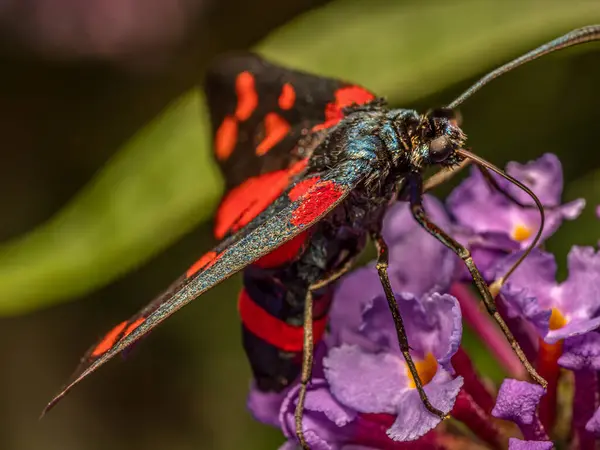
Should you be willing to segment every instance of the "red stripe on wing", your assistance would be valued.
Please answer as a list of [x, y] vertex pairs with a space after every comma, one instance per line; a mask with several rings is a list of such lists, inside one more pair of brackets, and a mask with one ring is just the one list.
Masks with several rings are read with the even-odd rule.
[[105, 336], [91, 352], [90, 356], [97, 357], [101, 355], [111, 348], [115, 343], [128, 335], [145, 320], [142, 316], [131, 323], [124, 321], [120, 323], [111, 330]]
[[237, 231], [250, 222], [272, 203], [289, 185], [293, 176], [297, 175], [306, 168], [307, 160], [301, 160], [293, 165], [288, 169], [267, 173], [247, 180], [239, 186], [231, 190], [224, 198], [216, 213], [214, 233], [217, 239], [221, 239], [228, 234]]
[[194, 275], [201, 270], [206, 269], [211, 266], [216, 262], [218, 258], [218, 254], [214, 251], [209, 251], [201, 257], [190, 267], [186, 273], [186, 277], [190, 277]]

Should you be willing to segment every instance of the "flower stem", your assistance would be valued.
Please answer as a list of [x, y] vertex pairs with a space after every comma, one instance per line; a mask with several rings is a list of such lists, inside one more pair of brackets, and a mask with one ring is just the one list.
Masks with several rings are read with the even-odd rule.
[[549, 432], [553, 429], [556, 417], [557, 396], [558, 384], [560, 373], [560, 368], [558, 364], [558, 360], [562, 353], [562, 341], [552, 344], [546, 343], [543, 339], [539, 339], [539, 351], [537, 361], [537, 367], [538, 372], [548, 383], [546, 394], [540, 399], [539, 414], [540, 420], [544, 427]]
[[490, 414], [495, 402], [494, 398], [482, 381], [478, 373], [477, 373], [469, 356], [461, 345], [451, 360], [452, 364], [458, 375], [462, 376], [464, 380], [463, 388], [475, 401], [479, 407], [481, 407], [485, 413]]
[[385, 431], [393, 424], [396, 419], [393, 415], [381, 413], [361, 413], [358, 417], [355, 423], [356, 427], [356, 434], [351, 438], [352, 443], [371, 448], [377, 448], [383, 450], [440, 450], [439, 435], [436, 430], [432, 430], [414, 441], [401, 442], [399, 441], [394, 441], [387, 436]]
[[508, 310], [505, 300], [501, 294], [496, 299], [496, 303], [498, 311], [503, 318], [524, 352], [527, 358], [531, 361], [535, 360], [537, 355], [538, 350], [534, 344], [537, 340], [537, 333], [532, 329], [531, 325], [520, 317], [509, 317]]
[[598, 374], [590, 370], [574, 370], [575, 384], [575, 391], [573, 405], [573, 412], [572, 427], [575, 433], [575, 437], [578, 444], [578, 449], [583, 450], [595, 450], [596, 437], [585, 429], [586, 423], [590, 420], [594, 413], [598, 403]]
[[451, 412], [451, 416], [468, 426], [471, 431], [479, 438], [492, 447], [500, 449], [504, 447], [501, 441], [499, 429], [494, 423], [494, 419], [479, 406], [475, 401], [472, 396], [467, 393], [464, 388], [459, 391], [454, 407]]
[[506, 369], [512, 378], [526, 379], [526, 372], [523, 366], [511, 348], [505, 337], [492, 320], [488, 314], [484, 313], [480, 307], [480, 302], [469, 289], [467, 285], [460, 283], [454, 283], [450, 289], [450, 293], [457, 298], [460, 304], [462, 314], [466, 321], [479, 335], [484, 343], [495, 357]]
[[550, 439], [540, 420], [538, 415], [536, 414], [533, 419], [532, 422], [527, 424], [521, 423], [518, 424], [521, 431], [525, 439], [525, 440], [540, 441], [546, 441]]

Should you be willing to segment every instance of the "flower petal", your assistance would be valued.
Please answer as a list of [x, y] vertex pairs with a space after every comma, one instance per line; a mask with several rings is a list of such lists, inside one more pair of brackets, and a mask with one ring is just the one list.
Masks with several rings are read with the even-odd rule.
[[277, 427], [279, 427], [279, 413], [282, 402], [287, 394], [286, 390], [279, 392], [264, 392], [259, 390], [254, 382], [251, 385], [247, 401], [247, 406], [254, 418], [263, 423]]
[[[562, 167], [560, 161], [556, 155], [547, 152], [537, 159], [524, 164], [516, 162], [509, 162], [506, 167], [507, 172], [518, 180], [526, 184], [536, 195], [544, 205], [551, 206], [559, 204], [562, 195], [563, 185], [563, 176]], [[508, 187], [509, 193], [524, 204], [532, 204], [532, 199], [524, 192], [516, 186], [509, 184]]]
[[600, 316], [590, 319], [576, 319], [572, 320], [565, 326], [556, 330], [550, 330], [544, 340], [549, 343], [555, 343], [560, 340], [585, 334], [600, 327]]
[[[540, 298], [549, 296], [549, 291], [556, 286], [556, 279], [557, 265], [554, 256], [550, 253], [535, 248], [511, 276], [505, 286], [505, 291], [510, 292], [527, 290], [533, 296]], [[517, 252], [506, 257], [496, 265], [496, 278], [505, 274], [516, 262], [522, 256], [522, 252]], [[540, 305], [548, 309], [553, 305], [547, 304]]]
[[[404, 324], [409, 343], [416, 357], [422, 358], [431, 353], [441, 365], [451, 372], [450, 359], [458, 349], [462, 335], [462, 319], [459, 305], [456, 298], [448, 294], [441, 295], [437, 293], [423, 295], [419, 300], [412, 294], [404, 293], [396, 296], [399, 311], [404, 320]], [[365, 310], [361, 333], [371, 341], [394, 353], [399, 354], [399, 350], [397, 334], [386, 300], [382, 296], [375, 298], [371, 307]]]
[[492, 211], [502, 211], [510, 206], [510, 201], [489, 186], [478, 169], [472, 168], [469, 176], [451, 192], [446, 201], [447, 208], [457, 223], [476, 232], [498, 232], [510, 234], [511, 225], [507, 214], [491, 214]]
[[569, 220], [573, 220], [579, 217], [586, 205], [585, 199], [577, 199], [563, 205], [559, 209], [561, 214], [563, 218]]
[[[330, 312], [329, 324], [330, 328], [327, 341], [330, 346], [340, 345], [344, 343], [359, 343], [360, 339], [352, 335], [358, 332], [363, 319], [364, 310], [371, 308], [375, 297], [383, 295], [383, 289], [375, 267], [363, 267], [342, 278], [336, 289]], [[370, 345], [363, 339], [363, 344]]]
[[332, 348], [324, 361], [326, 379], [329, 383], [332, 394], [341, 403], [360, 412], [367, 413], [385, 413], [394, 414], [396, 410], [396, 405], [402, 393], [409, 388], [409, 382], [404, 363], [399, 356], [388, 353], [371, 354], [365, 352], [357, 346], [343, 345], [340, 347]]
[[501, 419], [510, 420], [518, 424], [530, 424], [535, 421], [537, 406], [545, 390], [539, 385], [512, 379], [506, 379], [502, 384], [498, 393], [496, 404], [491, 412], [493, 416]]
[[508, 450], [551, 450], [555, 447], [551, 441], [525, 441], [515, 438], [510, 438]]
[[597, 436], [600, 437], [600, 408], [596, 410], [596, 411], [592, 417], [587, 423], [585, 426], [585, 428], [588, 432], [593, 433]]
[[[319, 448], [326, 449], [334, 443], [344, 439], [348, 431], [347, 425], [356, 417], [356, 412], [342, 405], [331, 396], [326, 380], [322, 379], [313, 379], [307, 390], [303, 419], [303, 426], [305, 437], [308, 441], [310, 431], [311, 435], [312, 448]], [[294, 414], [301, 385], [297, 384], [290, 389], [282, 403], [279, 415], [279, 424], [286, 437], [294, 440], [296, 435]]]
[[325, 440], [317, 433], [311, 429], [307, 429], [304, 433], [304, 437], [308, 445], [311, 450], [333, 450], [336, 448]]
[[[389, 266], [388, 271], [394, 292], [410, 292], [418, 296], [428, 292], [438, 291], [442, 292], [447, 290], [454, 277], [455, 268], [459, 260], [448, 248], [434, 238], [417, 223], [412, 216], [408, 204], [404, 202], [392, 205], [386, 214], [383, 225], [382, 234], [389, 247]], [[424, 195], [424, 207], [433, 221], [444, 229], [449, 229], [450, 221], [442, 203], [434, 197]], [[417, 253], [419, 257], [418, 263], [414, 264]]]
[[[398, 240], [403, 240], [408, 233], [418, 230], [423, 232], [423, 238], [431, 235], [423, 230], [413, 217], [407, 202], [396, 202], [389, 207], [384, 218], [382, 233], [388, 245], [395, 245]], [[423, 196], [423, 204], [430, 218], [443, 227], [449, 225], [450, 219], [442, 202], [433, 196], [427, 194]]]
[[294, 440], [289, 440], [282, 444], [279, 448], [278, 450], [299, 450], [300, 447], [299, 447], [298, 443]]
[[[470, 176], [451, 193], [447, 201], [448, 209], [459, 224], [469, 228], [477, 233], [490, 232], [502, 233], [518, 241], [523, 249], [530, 244], [540, 224], [540, 216], [531, 198], [519, 188], [496, 174], [492, 174], [498, 185], [523, 204], [530, 207], [522, 207], [511, 201], [501, 193], [489, 185], [478, 170], [473, 169]], [[563, 187], [561, 163], [555, 155], [547, 154], [524, 165], [512, 162], [507, 165], [507, 172], [526, 185], [538, 196], [544, 206], [553, 206], [546, 211], [546, 221], [542, 236], [542, 240], [552, 235], [565, 219], [572, 220], [580, 214], [585, 204], [583, 198], [561, 206], [560, 201]]]
[[563, 347], [563, 353], [558, 360], [559, 365], [570, 370], [581, 370], [585, 369], [598, 371], [600, 368], [600, 333], [594, 332], [585, 334], [570, 338], [565, 341]]
[[[504, 297], [508, 315], [512, 318], [523, 318], [530, 322], [537, 330], [540, 336], [544, 337], [548, 334], [551, 309], [554, 306], [551, 293], [556, 287], [556, 263], [553, 255], [535, 248], [513, 274], [502, 289], [502, 293]], [[506, 257], [499, 262], [496, 267], [494, 278], [502, 277], [516, 262], [521, 256], [523, 252], [517, 252]]]
[[[388, 436], [394, 440], [399, 441], [411, 441], [417, 439], [438, 425], [442, 421], [439, 417], [433, 414], [426, 409], [421, 400], [416, 389], [413, 389], [404, 393], [403, 397], [397, 405], [397, 419], [387, 432]], [[463, 382], [462, 376], [452, 379], [448, 373], [442, 370], [438, 370], [438, 372], [431, 382], [425, 386], [425, 390], [432, 405], [447, 414], [453, 407]]]
[[305, 410], [324, 413], [327, 418], [338, 427], [341, 427], [348, 424], [356, 418], [357, 412], [343, 406], [335, 400], [327, 389], [313, 389], [306, 398], [305, 403]]
[[570, 319], [590, 319], [600, 316], [600, 252], [598, 252], [592, 247], [574, 246], [569, 253], [567, 260], [568, 263], [569, 275], [566, 281], [562, 283], [559, 289], [555, 296], [556, 307], [560, 310], [563, 315]]

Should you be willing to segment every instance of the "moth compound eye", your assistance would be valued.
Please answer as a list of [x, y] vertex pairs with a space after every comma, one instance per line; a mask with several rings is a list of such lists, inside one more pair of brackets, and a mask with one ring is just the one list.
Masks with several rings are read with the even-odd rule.
[[452, 148], [451, 144], [449, 140], [446, 136], [441, 136], [432, 140], [429, 145], [429, 156], [432, 162], [437, 163], [441, 162], [448, 158], [452, 152]]

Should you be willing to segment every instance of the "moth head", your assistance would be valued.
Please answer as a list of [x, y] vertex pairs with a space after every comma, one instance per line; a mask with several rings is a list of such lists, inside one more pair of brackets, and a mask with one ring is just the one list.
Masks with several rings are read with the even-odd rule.
[[457, 150], [463, 147], [466, 139], [466, 137], [460, 127], [461, 118], [457, 111], [445, 108], [431, 110], [421, 117], [421, 140], [426, 148], [424, 151], [424, 157], [429, 164], [434, 165], [452, 166], [460, 162], [463, 159], [457, 154]]

